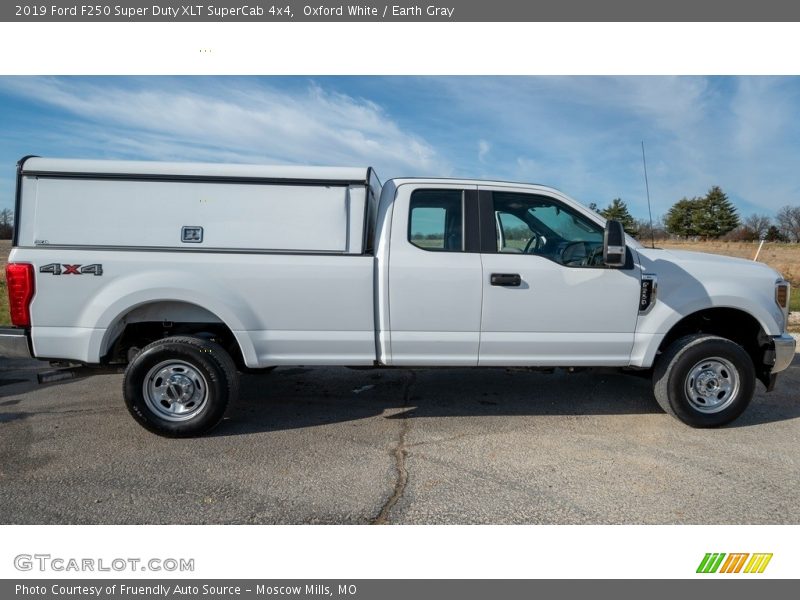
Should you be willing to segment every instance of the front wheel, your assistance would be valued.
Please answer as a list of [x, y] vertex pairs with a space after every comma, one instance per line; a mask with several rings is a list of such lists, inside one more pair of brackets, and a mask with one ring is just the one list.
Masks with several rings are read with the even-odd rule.
[[130, 413], [140, 424], [153, 433], [168, 437], [188, 437], [202, 434], [210, 430], [220, 422], [230, 401], [237, 394], [238, 380], [234, 362], [223, 348], [214, 342], [200, 338], [185, 336], [176, 336], [155, 341], [138, 352], [126, 370], [123, 386], [125, 402]]
[[755, 389], [755, 370], [751, 358], [741, 346], [727, 339], [712, 335], [698, 334], [683, 337], [673, 342], [659, 358], [653, 373], [654, 396], [664, 411], [693, 427], [717, 427], [729, 423], [738, 417], [750, 403]]

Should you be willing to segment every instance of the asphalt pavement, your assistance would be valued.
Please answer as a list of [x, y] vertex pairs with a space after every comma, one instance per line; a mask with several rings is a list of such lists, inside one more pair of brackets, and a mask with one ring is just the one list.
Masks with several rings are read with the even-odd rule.
[[540, 373], [517, 369], [418, 369], [353, 370], [342, 368], [279, 368], [269, 374], [243, 376], [240, 397], [219, 427], [203, 438], [177, 440], [160, 438], [140, 428], [126, 412], [121, 395], [122, 375], [99, 375], [46, 386], [35, 383], [40, 362], [0, 360], [0, 523], [35, 524], [368, 523], [387, 524], [541, 523], [558, 524], [741, 524], [800, 524], [800, 356], [779, 379], [776, 391], [766, 394], [761, 384], [750, 408], [731, 426], [714, 430], [693, 430], [661, 412], [653, 399], [649, 380], [612, 372]]

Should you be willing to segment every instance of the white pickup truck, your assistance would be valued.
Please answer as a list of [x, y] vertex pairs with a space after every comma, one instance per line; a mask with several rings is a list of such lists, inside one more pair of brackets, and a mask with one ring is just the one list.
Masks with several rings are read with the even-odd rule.
[[794, 357], [795, 341], [786, 331], [790, 288], [780, 274], [761, 263], [704, 254], [646, 248], [625, 235], [619, 222], [607, 221], [554, 188], [509, 182], [424, 178], [393, 179], [381, 185], [372, 168], [329, 168], [77, 160], [28, 157], [18, 164], [15, 232], [7, 272], [12, 328], [0, 330], [0, 354], [95, 365], [127, 365], [123, 392], [129, 412], [147, 429], [166, 436], [195, 436], [218, 424], [237, 389], [237, 372], [286, 365], [329, 365], [395, 367], [613, 367], [652, 374], [655, 398], [664, 410], [693, 427], [714, 427], [733, 421], [749, 405], [758, 379], [769, 389]]

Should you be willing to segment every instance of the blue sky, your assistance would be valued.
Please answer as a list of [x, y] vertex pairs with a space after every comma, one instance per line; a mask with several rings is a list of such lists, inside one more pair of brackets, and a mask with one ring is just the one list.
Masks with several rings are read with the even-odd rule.
[[661, 215], [682, 196], [702, 195], [713, 185], [720, 185], [745, 215], [755, 212], [773, 215], [780, 206], [800, 204], [800, 77], [302, 77], [0, 77], [0, 208], [13, 206], [14, 164], [24, 154], [71, 157], [375, 166], [382, 179], [410, 175], [464, 176], [542, 183], [556, 187], [582, 202], [603, 205], [620, 196], [640, 218], [647, 215], [640, 142], [645, 140], [654, 217]]

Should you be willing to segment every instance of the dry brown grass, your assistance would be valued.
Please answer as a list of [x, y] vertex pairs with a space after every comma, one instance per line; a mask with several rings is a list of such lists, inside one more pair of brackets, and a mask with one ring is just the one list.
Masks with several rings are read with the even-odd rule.
[[[771, 243], [765, 242], [759, 254], [758, 260], [781, 272], [786, 279], [792, 282], [794, 286], [800, 286], [800, 244]], [[658, 247], [703, 252], [732, 256], [751, 260], [755, 257], [759, 242], [734, 242], [712, 241], [705, 242], [673, 241], [656, 242]]]
[[0, 240], [0, 267], [4, 269], [7, 262], [8, 255], [11, 249], [11, 240]]

